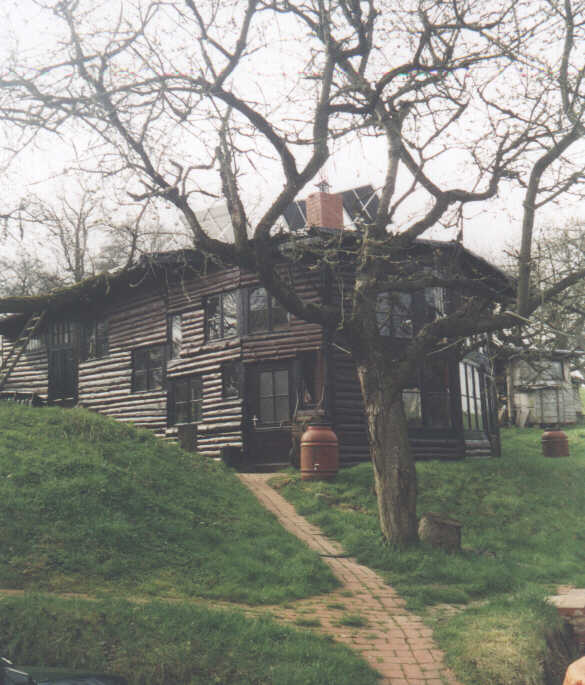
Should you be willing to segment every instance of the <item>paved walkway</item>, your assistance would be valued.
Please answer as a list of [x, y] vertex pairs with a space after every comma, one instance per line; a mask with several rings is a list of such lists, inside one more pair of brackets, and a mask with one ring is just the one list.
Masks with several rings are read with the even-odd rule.
[[[458, 685], [453, 675], [444, 665], [442, 653], [433, 642], [431, 629], [425, 626], [420, 618], [404, 609], [404, 602], [390, 586], [376, 573], [346, 555], [340, 544], [326, 537], [321, 530], [296, 513], [295, 508], [267, 484], [274, 474], [270, 474], [238, 474], [241, 480], [267, 509], [275, 514], [285, 528], [319, 553], [343, 585], [341, 589], [323, 596], [296, 602], [281, 609], [273, 607], [272, 612], [276, 618], [302, 625], [313, 626], [358, 651], [382, 676], [381, 685]], [[355, 626], [339, 624], [342, 618]]]

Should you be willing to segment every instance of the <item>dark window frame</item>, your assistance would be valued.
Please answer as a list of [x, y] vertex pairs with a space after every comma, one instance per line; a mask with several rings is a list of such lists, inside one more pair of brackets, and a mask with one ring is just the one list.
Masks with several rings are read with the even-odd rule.
[[[194, 375], [190, 376], [178, 377], [168, 381], [169, 389], [169, 400], [168, 425], [171, 426], [194, 424], [200, 423], [203, 419], [203, 376], [199, 375]], [[177, 401], [177, 389], [181, 385], [186, 387], [188, 399]], [[179, 413], [176, 408], [180, 405], [186, 408], [186, 420], [179, 421], [177, 417]]]
[[412, 293], [401, 291], [390, 291], [386, 290], [378, 293], [376, 299], [376, 307], [375, 307], [378, 330], [380, 336], [397, 338], [402, 339], [412, 339], [414, 335], [414, 297]]
[[[240, 328], [240, 291], [236, 289], [210, 295], [205, 298], [205, 340], [208, 342], [230, 338], [238, 337]], [[226, 309], [225, 304], [227, 298], [233, 296], [235, 307], [234, 325], [229, 328], [226, 322]], [[212, 302], [217, 302], [217, 309], [213, 316], [210, 314]], [[217, 317], [217, 333], [211, 333], [214, 329], [210, 323]]]
[[[258, 285], [248, 288], [246, 295], [247, 323], [247, 333], [253, 335], [259, 333], [286, 330], [290, 327], [290, 314], [263, 286]], [[255, 293], [262, 293], [265, 301], [265, 308], [252, 310], [252, 298]], [[253, 311], [266, 311], [265, 325], [253, 325]], [[279, 320], [279, 314], [284, 316], [284, 320]]]
[[[131, 392], [135, 393], [152, 392], [166, 389], [166, 366], [167, 346], [163, 344], [147, 346], [132, 350], [132, 381]], [[139, 374], [144, 375], [145, 383], [145, 387], [138, 387], [137, 378]], [[160, 384], [154, 384], [155, 372], [160, 369]], [[137, 368], [137, 361], [143, 359], [145, 362], [144, 367]], [[155, 357], [150, 356], [152, 352], [157, 352], [160, 356], [160, 361]]]
[[[258, 410], [258, 415], [261, 425], [268, 426], [279, 426], [288, 425], [291, 420], [292, 410], [291, 401], [291, 385], [292, 381], [290, 368], [286, 366], [275, 365], [261, 370], [258, 375], [258, 386], [257, 390], [258, 394], [257, 402]], [[277, 393], [277, 383], [276, 374], [286, 372], [286, 392], [281, 393]], [[270, 388], [271, 392], [266, 394], [262, 393], [262, 376], [270, 375], [271, 379]], [[287, 414], [286, 418], [279, 419], [280, 409], [277, 401], [286, 398]], [[266, 420], [266, 416], [263, 410], [265, 405], [269, 400], [272, 405], [270, 415], [271, 420]]]
[[452, 431], [455, 426], [455, 421], [452, 404], [452, 379], [450, 362], [443, 358], [418, 368], [412, 379], [411, 385], [402, 391], [403, 400], [409, 426], [413, 429], [423, 429], [427, 431]]

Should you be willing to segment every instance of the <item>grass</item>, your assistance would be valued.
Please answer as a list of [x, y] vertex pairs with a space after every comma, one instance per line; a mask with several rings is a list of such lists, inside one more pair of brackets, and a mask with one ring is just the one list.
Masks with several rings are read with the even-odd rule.
[[346, 613], [341, 616], [339, 620], [339, 624], [346, 626], [358, 628], [365, 627], [368, 625], [368, 620], [359, 614]]
[[374, 685], [378, 682], [375, 672], [349, 649], [313, 633], [279, 625], [269, 618], [248, 619], [242, 613], [211, 610], [203, 607], [155, 602], [138, 605], [119, 600], [75, 601], [37, 596], [0, 600], [0, 643], [16, 663], [38, 663], [84, 669], [108, 670], [126, 676], [132, 685], [166, 685], [174, 682], [189, 685]]
[[[162, 685], [168, 683], [228, 685], [375, 684], [378, 676], [353, 652], [311, 632], [280, 625], [270, 618], [247, 618], [241, 610], [218, 610], [192, 598], [208, 598], [260, 604], [281, 603], [326, 592], [339, 584], [319, 557], [283, 529], [224, 466], [155, 440], [151, 434], [82, 410], [34, 409], [0, 402], [0, 588], [25, 589], [24, 596], [0, 595], [0, 653], [16, 662], [113, 671], [127, 676], [131, 685]], [[87, 599], [58, 597], [61, 592], [88, 593]]]
[[310, 627], [308, 628], [318, 627], [321, 625], [321, 621], [319, 619], [302, 617], [298, 617], [294, 622], [297, 626], [302, 627]]
[[[454, 462], [418, 462], [417, 469], [419, 489], [418, 512], [435, 511], [459, 519], [463, 524], [463, 551], [452, 555], [421, 545], [402, 549], [384, 544], [380, 537], [370, 464], [341, 471], [333, 483], [303, 482], [291, 476], [281, 490], [296, 506], [297, 510], [338, 540], [363, 563], [379, 571], [407, 599], [409, 608], [423, 612], [443, 603], [469, 607], [455, 616], [441, 618], [436, 634], [464, 682], [488, 682], [492, 685], [539, 682], [538, 658], [527, 672], [522, 666], [523, 652], [532, 654], [517, 637], [519, 631], [543, 650], [542, 621], [535, 621], [534, 616], [547, 616], [547, 625], [555, 624], [556, 614], [550, 614], [543, 600], [561, 584], [585, 587], [585, 533], [582, 526], [585, 507], [585, 428], [567, 429], [572, 452], [570, 458], [546, 459], [541, 455], [541, 429], [508, 429], [502, 431], [503, 458]], [[475, 657], [472, 644], [481, 645], [481, 652], [500, 642], [509, 646], [513, 656], [496, 647], [497, 657]], [[525, 671], [524, 680], [509, 679], [515, 668]], [[486, 673], [478, 678], [477, 669]], [[494, 668], [486, 668], [487, 660]]]
[[0, 583], [0, 587], [90, 593], [105, 592], [174, 597], [205, 597], [253, 603], [274, 603], [326, 592], [338, 584], [326, 565], [311, 551], [284, 530], [224, 466], [161, 443], [150, 434], [83, 410], [33, 409], [6, 403], [0, 405]]

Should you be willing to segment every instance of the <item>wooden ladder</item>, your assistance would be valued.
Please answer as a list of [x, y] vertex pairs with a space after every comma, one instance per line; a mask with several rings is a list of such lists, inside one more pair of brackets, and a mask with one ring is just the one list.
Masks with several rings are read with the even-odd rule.
[[42, 312], [32, 314], [26, 323], [18, 338], [14, 343], [10, 351], [0, 368], [0, 391], [3, 390], [12, 372], [25, 350], [28, 343], [31, 338], [39, 328], [45, 318], [46, 312]]

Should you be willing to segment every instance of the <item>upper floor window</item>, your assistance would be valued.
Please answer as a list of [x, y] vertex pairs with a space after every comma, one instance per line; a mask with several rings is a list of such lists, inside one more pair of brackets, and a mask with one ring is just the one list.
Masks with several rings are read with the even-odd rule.
[[444, 288], [435, 286], [425, 288], [424, 292], [424, 296], [426, 307], [428, 314], [428, 319], [432, 320], [444, 316], [446, 312], [445, 303], [445, 293]]
[[[424, 297], [425, 313], [424, 318], [425, 322], [431, 321], [444, 316], [446, 312], [445, 289], [441, 286], [429, 286], [424, 288]], [[425, 277], [430, 278], [440, 278], [441, 274], [438, 267], [424, 266], [422, 270]]]
[[155, 346], [137, 349], [132, 352], [132, 392], [149, 391], [164, 388], [166, 354], [164, 345], [157, 345]]
[[387, 291], [378, 293], [376, 303], [376, 313], [379, 335], [399, 338], [411, 338], [413, 334], [412, 305], [412, 294], [405, 292], [396, 292]]
[[50, 344], [53, 346], [70, 345], [72, 340], [71, 331], [71, 321], [54, 321], [50, 327]]
[[167, 323], [168, 329], [169, 351], [169, 359], [175, 359], [179, 358], [183, 339], [182, 316], [181, 314], [173, 314], [168, 316]]
[[86, 360], [92, 358], [100, 358], [108, 354], [109, 348], [108, 322], [104, 319], [98, 319], [85, 324], [82, 329], [81, 352], [81, 359]]
[[236, 336], [238, 332], [238, 291], [231, 291], [209, 296], [206, 301], [206, 336], [207, 340], [213, 340]]
[[261, 287], [252, 288], [248, 293], [248, 329], [250, 333], [264, 331], [279, 330], [288, 327], [289, 321], [288, 313], [276, 299], [268, 294], [265, 288]]

